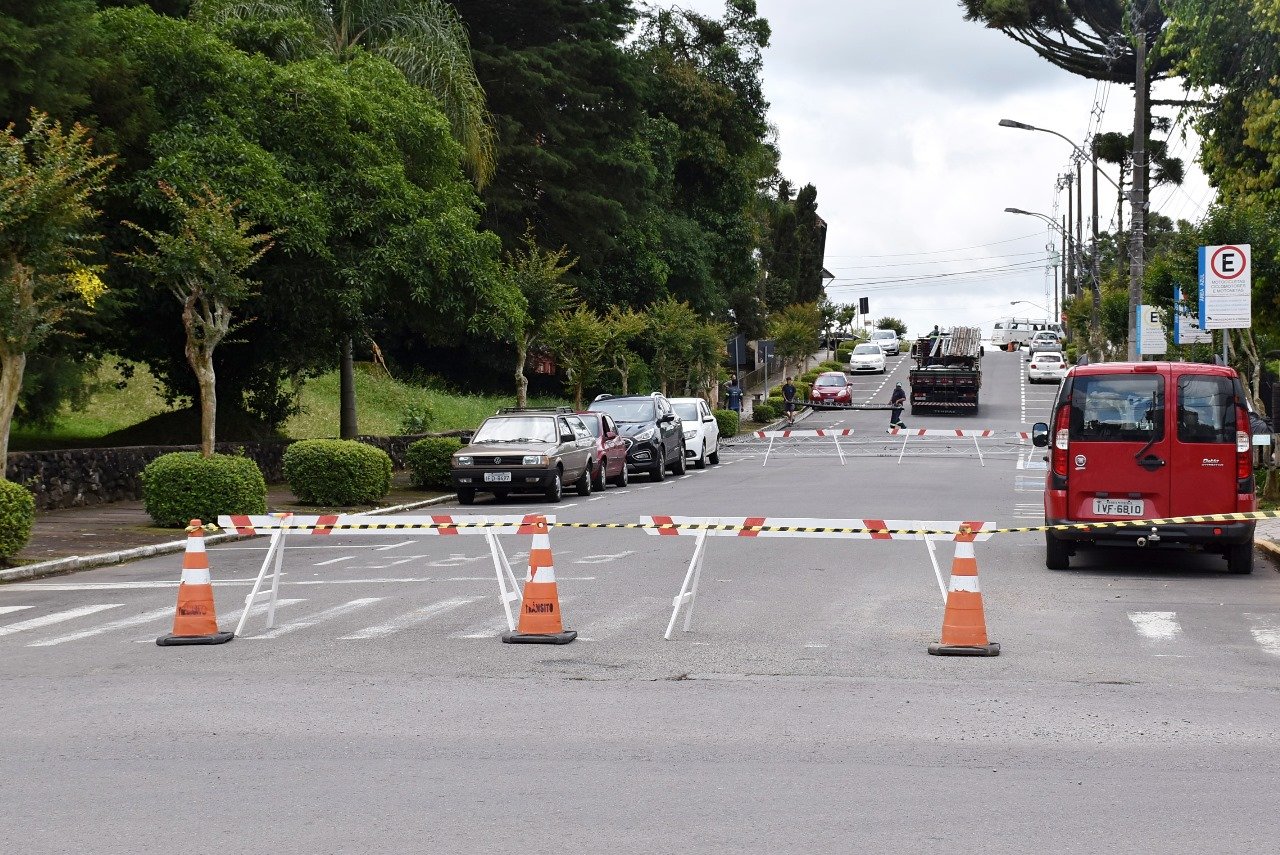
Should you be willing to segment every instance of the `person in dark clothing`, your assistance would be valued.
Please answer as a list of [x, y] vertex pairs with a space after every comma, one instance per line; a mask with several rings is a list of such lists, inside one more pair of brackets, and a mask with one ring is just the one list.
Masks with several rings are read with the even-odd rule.
[[737, 375], [732, 375], [727, 387], [727, 405], [729, 410], [739, 413], [741, 413], [742, 399], [743, 394]]
[[907, 397], [905, 392], [900, 383], [896, 383], [890, 398], [891, 412], [889, 431], [890, 433], [895, 428], [906, 428], [906, 426], [901, 420], [903, 410]]
[[787, 375], [782, 390], [786, 420], [788, 425], [794, 424], [794, 415], [796, 407], [796, 401], [797, 389], [792, 383], [792, 378]]

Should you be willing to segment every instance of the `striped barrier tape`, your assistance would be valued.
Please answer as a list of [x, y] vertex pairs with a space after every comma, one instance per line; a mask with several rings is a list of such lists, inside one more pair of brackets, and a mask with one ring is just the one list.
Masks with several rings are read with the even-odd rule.
[[755, 431], [750, 434], [758, 438], [805, 438], [828, 437], [842, 437], [854, 435], [854, 429], [818, 429], [814, 430], [807, 430]]
[[287, 516], [259, 515], [246, 516], [242, 515], [219, 516], [218, 523], [221, 527], [234, 529], [236, 533], [245, 536], [273, 532], [286, 532], [325, 536], [336, 532], [349, 533], [417, 530], [427, 534], [445, 536], [482, 533], [492, 529], [513, 529], [522, 534], [533, 534], [537, 518], [544, 517], [549, 525], [554, 523], [555, 515], [432, 515], [426, 516], [412, 515], [390, 518], [357, 514], [333, 515], [291, 515]]
[[[894, 428], [887, 432], [892, 436], [917, 437], [982, 438], [1001, 438], [1029, 440], [1031, 436], [1030, 432], [1008, 431], [989, 429], [908, 429]], [[859, 432], [854, 429], [817, 429], [809, 430], [752, 431], [749, 435], [759, 439], [772, 438], [799, 438], [848, 437], [857, 435], [880, 436], [876, 431], [863, 431]]]
[[925, 521], [905, 520], [773, 518], [763, 517], [722, 517], [716, 518], [694, 517], [653, 516], [641, 518], [647, 534], [662, 536], [696, 535], [743, 537], [818, 537], [840, 539], [901, 540], [919, 540], [927, 536], [973, 534], [978, 541], [991, 537], [982, 521]]

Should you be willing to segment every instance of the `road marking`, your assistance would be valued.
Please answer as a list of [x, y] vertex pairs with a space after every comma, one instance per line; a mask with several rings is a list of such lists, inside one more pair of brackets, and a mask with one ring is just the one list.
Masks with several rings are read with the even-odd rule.
[[298, 630], [311, 627], [323, 622], [349, 613], [382, 600], [380, 596], [353, 600], [280, 625], [273, 629], [258, 635], [248, 635], [242, 637], [248, 639], [274, 639]]
[[1270, 654], [1280, 656], [1280, 623], [1272, 616], [1265, 616], [1246, 614], [1245, 617], [1256, 624], [1250, 628], [1251, 635], [1257, 644]]
[[[242, 607], [223, 615], [218, 622], [224, 627], [233, 627], [237, 624], [244, 609]], [[277, 611], [298, 603], [306, 602], [306, 598], [282, 598], [277, 600], [276, 605]], [[259, 601], [253, 605], [250, 611], [250, 618], [266, 613], [270, 604], [265, 601]], [[147, 644], [154, 643], [154, 637], [134, 638], [134, 643]]]
[[558, 510], [563, 510], [572, 508], [577, 506], [579, 503], [576, 502], [572, 503], [562, 504], [558, 506]]
[[1139, 634], [1151, 641], [1170, 641], [1181, 635], [1182, 631], [1176, 617], [1176, 612], [1167, 611], [1157, 612], [1129, 612], [1128, 617]]
[[629, 550], [623, 552], [612, 554], [589, 555], [572, 562], [576, 564], [599, 564], [608, 563], [617, 559], [625, 557], [636, 553], [633, 551]]
[[430, 562], [427, 566], [444, 568], [461, 566], [462, 564], [477, 562], [488, 556], [468, 556], [461, 554], [453, 553], [448, 558]]
[[805, 649], [822, 649], [830, 646], [827, 644], [812, 642], [804, 644]]
[[0, 627], [0, 636], [8, 635], [67, 621], [106, 610], [120, 607], [125, 604], [94, 604], [38, 617]]
[[[604, 637], [613, 636], [626, 627], [652, 617], [642, 608], [645, 598], [641, 598], [639, 602], [634, 602], [586, 625], [579, 630], [579, 641], [597, 641]], [[655, 624], [658, 618], [654, 616]]]
[[[175, 588], [179, 586], [180, 580], [166, 580], [125, 582], [47, 583], [22, 583], [4, 586], [6, 591], [35, 591], [56, 592], [137, 590]], [[256, 579], [214, 580], [214, 587], [242, 585], [251, 585]]]
[[315, 563], [313, 566], [324, 566], [346, 561], [353, 560], [354, 556], [343, 556], [335, 558]]
[[471, 597], [456, 597], [436, 602], [404, 614], [382, 624], [368, 627], [353, 634], [341, 637], [342, 640], [363, 640], [387, 637], [436, 616], [480, 600], [480, 595]]
[[138, 615], [109, 622], [93, 628], [28, 644], [27, 647], [41, 647], [57, 645], [86, 638], [116, 630], [165, 619], [173, 617], [175, 609], [171, 606]]
[[375, 547], [375, 551], [389, 551], [404, 546], [415, 544], [417, 540], [407, 540], [398, 543]]
[[0, 608], [0, 615], [12, 613], [32, 608], [32, 606], [4, 606]]

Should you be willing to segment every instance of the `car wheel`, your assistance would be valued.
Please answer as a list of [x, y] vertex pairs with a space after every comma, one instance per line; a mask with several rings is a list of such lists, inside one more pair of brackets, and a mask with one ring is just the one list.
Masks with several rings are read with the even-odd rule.
[[545, 491], [545, 496], [548, 501], [555, 503], [561, 501], [563, 490], [562, 475], [561, 470], [558, 468], [554, 470], [552, 482], [548, 485]]
[[708, 457], [709, 462], [713, 465], [718, 465], [720, 461], [719, 458], [719, 452], [718, 441], [716, 448]]
[[591, 465], [589, 463], [575, 483], [575, 488], [578, 495], [583, 497], [589, 496], [592, 490], [593, 480]]
[[659, 482], [665, 480], [666, 474], [666, 464], [662, 456], [665, 450], [661, 445], [658, 450], [658, 459], [650, 470], [650, 481]]
[[1229, 546], [1226, 555], [1228, 567], [1228, 573], [1242, 575], [1252, 574], [1253, 570], [1254, 549], [1251, 540], [1246, 542]]
[[1070, 549], [1064, 541], [1055, 536], [1053, 532], [1045, 531], [1046, 555], [1045, 563], [1047, 568], [1053, 570], [1064, 570], [1069, 569], [1070, 557]]
[[463, 505], [472, 505], [475, 500], [475, 492], [473, 488], [467, 488], [461, 487], [457, 489], [457, 495], [459, 503]]
[[705, 441], [704, 441], [700, 455], [695, 462], [695, 468], [700, 469], [705, 469], [707, 465], [707, 457]]
[[685, 474], [687, 470], [685, 451], [685, 447], [683, 441], [678, 449], [676, 462], [671, 467], [671, 473], [677, 476], [681, 476]]
[[619, 474], [615, 476], [612, 482], [616, 487], [623, 488], [627, 487], [629, 483], [629, 475], [627, 465], [624, 461]]
[[603, 461], [600, 461], [595, 468], [594, 473], [595, 476], [592, 483], [592, 490], [599, 492], [603, 492], [606, 488], [606, 476], [605, 471], [607, 464], [607, 458]]

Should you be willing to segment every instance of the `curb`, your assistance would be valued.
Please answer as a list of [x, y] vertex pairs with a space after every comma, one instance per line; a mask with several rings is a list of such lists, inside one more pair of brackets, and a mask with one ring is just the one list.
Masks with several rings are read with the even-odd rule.
[[[125, 563], [135, 560], [185, 551], [187, 539], [180, 540], [85, 556], [73, 556], [17, 567], [0, 570], [0, 583], [29, 580], [58, 575], [62, 575], [88, 569]], [[370, 510], [362, 513], [370, 515], [393, 513], [445, 503], [456, 499], [456, 494], [447, 494], [436, 498]], [[220, 534], [209, 535], [204, 538], [206, 546], [242, 538], [233, 532], [225, 532]]]
[[1280, 562], [1280, 544], [1266, 538], [1255, 538], [1254, 544], [1256, 548], [1261, 549], [1267, 556], [1276, 562]]

